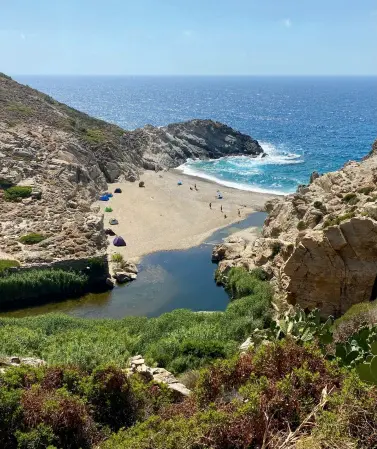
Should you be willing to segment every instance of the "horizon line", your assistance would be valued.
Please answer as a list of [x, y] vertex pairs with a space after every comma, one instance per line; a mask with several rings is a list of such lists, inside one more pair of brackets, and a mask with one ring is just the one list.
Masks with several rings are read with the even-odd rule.
[[48, 76], [87, 77], [91, 76], [106, 77], [216, 77], [220, 78], [231, 77], [349, 77], [377, 77], [377, 74], [76, 74], [42, 73], [19, 73], [17, 74], [10, 74], [11, 77], [22, 76]]

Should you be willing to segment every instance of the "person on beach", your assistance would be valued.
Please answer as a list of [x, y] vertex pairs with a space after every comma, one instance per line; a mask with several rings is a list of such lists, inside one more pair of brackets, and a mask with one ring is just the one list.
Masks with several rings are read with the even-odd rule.
[[223, 206], [221, 204], [221, 213], [223, 210]]
[[228, 215], [224, 214], [224, 219], [228, 218], [227, 217], [227, 216]]
[[209, 206], [209, 208], [212, 209], [212, 203], [210, 201]]
[[240, 209], [238, 209], [238, 216], [241, 217]]

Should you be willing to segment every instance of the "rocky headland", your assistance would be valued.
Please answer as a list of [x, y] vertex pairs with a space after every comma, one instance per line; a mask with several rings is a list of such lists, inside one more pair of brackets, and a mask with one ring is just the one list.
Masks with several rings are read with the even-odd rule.
[[[24, 265], [35, 265], [63, 260], [82, 259], [105, 254], [107, 244], [102, 213], [94, 203], [101, 192], [107, 189], [107, 183], [117, 181], [136, 181], [144, 170], [160, 170], [179, 166], [189, 158], [213, 158], [229, 155], [242, 154], [252, 156], [265, 155], [257, 141], [222, 124], [211, 120], [194, 120], [158, 128], [149, 125], [133, 131], [126, 131], [115, 125], [98, 120], [58, 102], [47, 95], [12, 80], [5, 76], [0, 76], [0, 203], [2, 210], [0, 221], [0, 259], [16, 259]], [[9, 186], [24, 186], [30, 188], [29, 194], [10, 202], [5, 192]], [[26, 245], [20, 238], [31, 233], [40, 235], [41, 241]]]
[[349, 161], [342, 169], [321, 176], [317, 173], [312, 174], [309, 185], [299, 186], [296, 193], [267, 202], [266, 209], [269, 215], [265, 221], [261, 236], [253, 242], [247, 242], [241, 238], [231, 238], [214, 248], [213, 259], [219, 261], [219, 273], [225, 273], [231, 266], [243, 266], [250, 270], [256, 267], [262, 267], [272, 279], [278, 293], [282, 299], [308, 309], [319, 308], [324, 316], [332, 315], [339, 316], [354, 304], [375, 299], [377, 294], [377, 140], [369, 154], [362, 162]]

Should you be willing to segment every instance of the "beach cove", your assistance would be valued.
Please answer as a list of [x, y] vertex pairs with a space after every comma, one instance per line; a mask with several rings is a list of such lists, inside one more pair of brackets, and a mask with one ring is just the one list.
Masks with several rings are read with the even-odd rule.
[[[110, 258], [113, 253], [121, 253], [126, 260], [131, 260], [137, 263], [141, 256], [159, 251], [174, 250], [183, 250], [201, 244], [212, 234], [219, 229], [244, 219], [252, 212], [264, 210], [264, 205], [266, 201], [277, 196], [269, 194], [245, 191], [222, 186], [207, 180], [185, 175], [177, 170], [170, 170], [161, 172], [146, 171], [139, 179], [145, 183], [145, 187], [140, 187], [138, 182], [127, 182], [111, 184], [109, 190], [113, 191], [117, 188], [121, 189], [122, 193], [116, 194], [107, 202], [98, 202], [103, 211], [106, 207], [110, 207], [114, 210], [110, 213], [104, 212], [105, 228], [110, 228], [118, 235], [122, 236], [127, 243], [127, 247], [115, 247], [112, 243], [114, 237], [109, 237], [108, 254]], [[113, 226], [109, 225], [110, 218], [116, 218], [120, 224]], [[216, 197], [219, 190], [222, 195], [221, 201]], [[177, 185], [180, 180], [183, 185]]]

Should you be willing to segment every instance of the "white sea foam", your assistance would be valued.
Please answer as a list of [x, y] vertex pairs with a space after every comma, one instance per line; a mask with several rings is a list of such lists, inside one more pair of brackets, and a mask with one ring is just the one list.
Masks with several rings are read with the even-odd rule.
[[[253, 158], [246, 156], [230, 156], [212, 160], [210, 173], [203, 167], [198, 168], [194, 164], [200, 160], [187, 159], [186, 163], [177, 168], [185, 174], [198, 177], [212, 181], [225, 186], [235, 188], [240, 190], [244, 190], [263, 193], [270, 193], [280, 195], [285, 195], [292, 192], [283, 191], [272, 186], [268, 189], [251, 183], [247, 183], [225, 180], [216, 176], [216, 167], [219, 167], [220, 170], [230, 174], [240, 172], [244, 175], [248, 176], [257, 175], [263, 173], [263, 166], [272, 165], [300, 164], [304, 162], [300, 154], [290, 152], [283, 149], [278, 149], [270, 143], [266, 142], [259, 142], [267, 155], [263, 157], [260, 156]], [[226, 162], [226, 167], [223, 166], [225, 160]]]
[[232, 188], [260, 193], [267, 193], [279, 195], [286, 195], [290, 192], [286, 192], [275, 189], [267, 189], [261, 188], [252, 184], [238, 183], [224, 180], [195, 169], [184, 164], [176, 168], [185, 174], [190, 176], [194, 176], [200, 178], [206, 179], [221, 185]]

